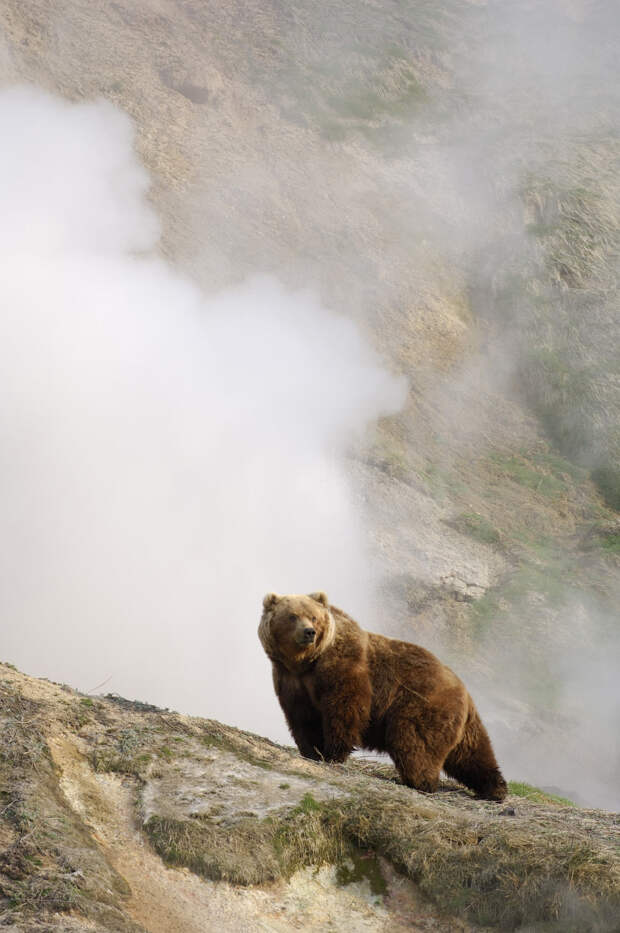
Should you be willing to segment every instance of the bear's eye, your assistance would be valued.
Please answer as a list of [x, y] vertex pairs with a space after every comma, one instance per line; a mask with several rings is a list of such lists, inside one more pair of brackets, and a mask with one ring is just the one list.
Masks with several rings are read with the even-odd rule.
[[298, 618], [296, 614], [291, 614], [289, 617], [289, 621], [292, 623], [294, 623], [296, 622]]
[[316, 617], [312, 617], [312, 623], [315, 624], [316, 624], [317, 620]]

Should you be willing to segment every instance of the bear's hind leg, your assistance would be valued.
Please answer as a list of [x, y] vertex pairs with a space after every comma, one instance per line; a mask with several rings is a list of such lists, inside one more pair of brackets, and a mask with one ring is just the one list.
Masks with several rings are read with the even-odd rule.
[[443, 767], [445, 772], [472, 790], [481, 798], [501, 802], [507, 796], [507, 786], [496, 760], [488, 734], [473, 706], [467, 721], [463, 737], [447, 756]]
[[387, 748], [402, 781], [405, 785], [419, 791], [430, 793], [437, 791], [442, 762], [436, 756], [430, 755], [428, 750], [420, 738], [410, 732], [404, 736], [396, 736], [386, 743]]

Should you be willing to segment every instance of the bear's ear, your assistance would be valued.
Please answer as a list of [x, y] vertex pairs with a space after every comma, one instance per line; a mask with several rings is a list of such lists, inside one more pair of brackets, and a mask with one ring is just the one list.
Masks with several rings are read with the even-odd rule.
[[309, 597], [326, 607], [329, 605], [327, 596], [324, 592], [320, 591], [309, 594]]
[[263, 609], [268, 610], [272, 608], [280, 598], [280, 596], [273, 592], [271, 592], [266, 594], [263, 600]]

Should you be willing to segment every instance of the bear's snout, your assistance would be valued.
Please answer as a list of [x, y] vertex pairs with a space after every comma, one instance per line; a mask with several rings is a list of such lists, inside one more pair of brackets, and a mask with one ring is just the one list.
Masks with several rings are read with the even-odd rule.
[[305, 642], [310, 643], [314, 640], [316, 632], [314, 628], [309, 627], [304, 629], [303, 634], [303, 638]]

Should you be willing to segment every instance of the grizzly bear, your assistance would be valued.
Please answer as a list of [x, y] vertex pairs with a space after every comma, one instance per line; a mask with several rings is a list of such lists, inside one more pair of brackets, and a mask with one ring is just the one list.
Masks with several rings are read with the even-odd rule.
[[267, 594], [263, 601], [263, 613], [258, 632], [262, 644], [272, 663], [274, 688], [294, 739], [303, 757], [331, 762], [343, 762], [356, 747], [389, 753], [404, 784], [423, 792], [436, 791], [441, 769], [481, 797], [501, 802], [508, 792], [487, 732], [462, 681], [430, 652], [419, 646], [365, 631], [343, 611], [331, 605], [323, 592], [306, 595]]

